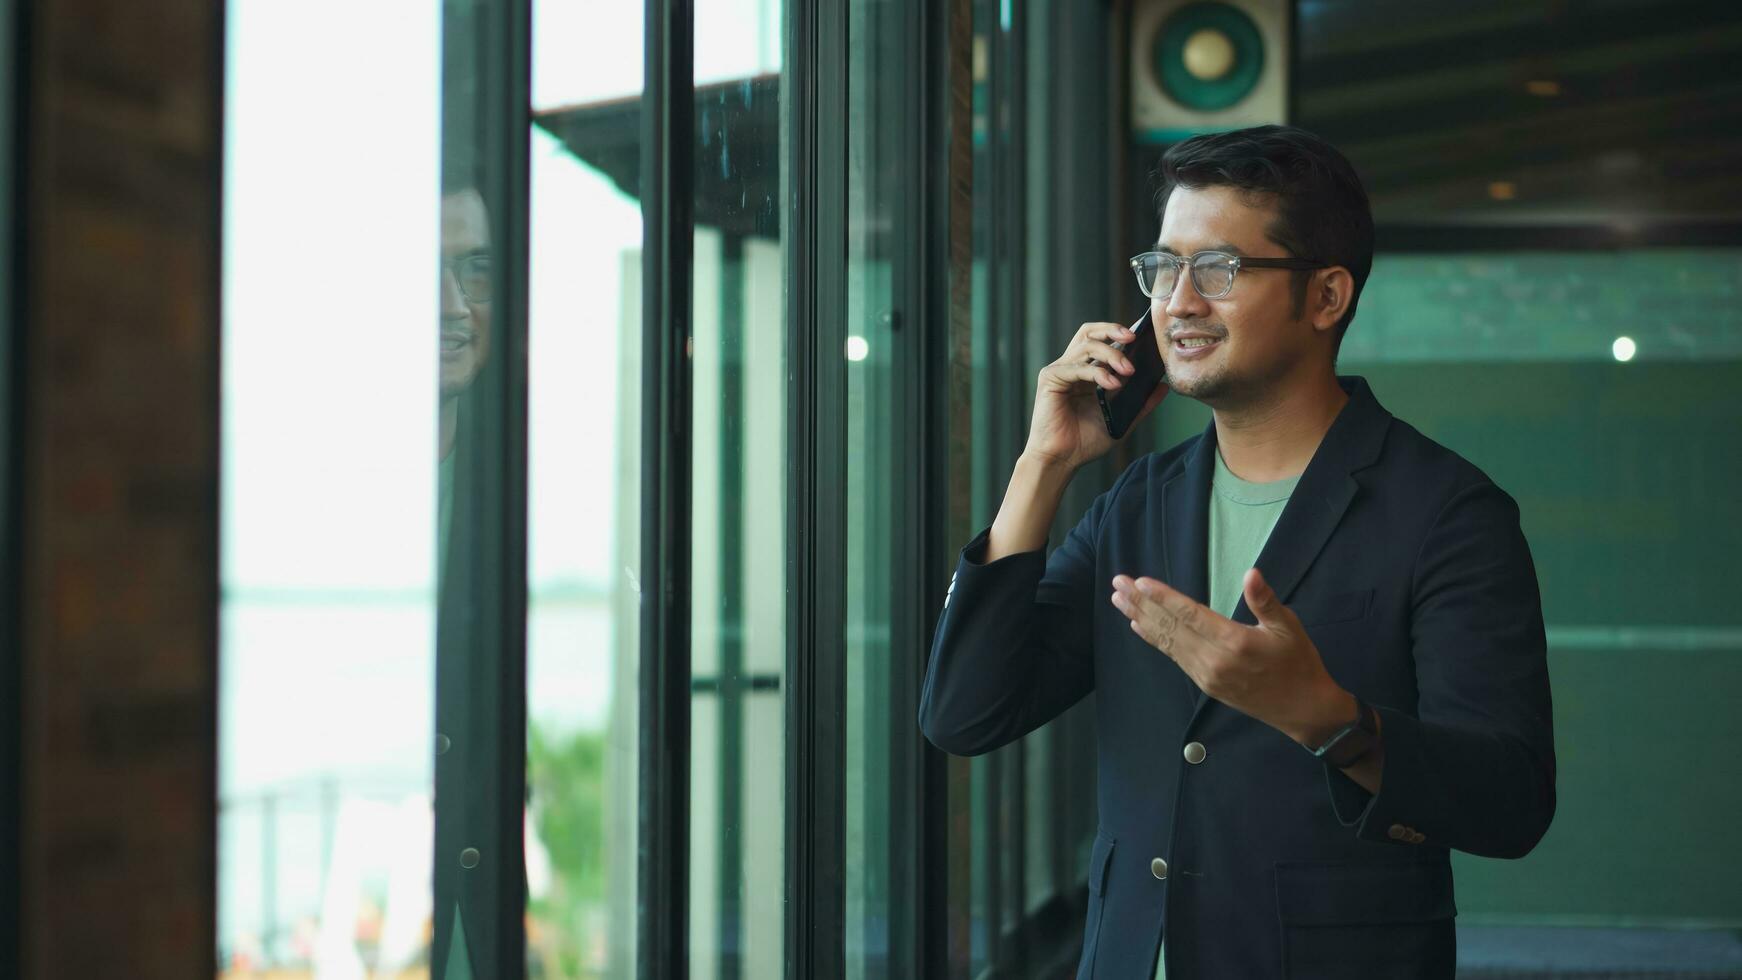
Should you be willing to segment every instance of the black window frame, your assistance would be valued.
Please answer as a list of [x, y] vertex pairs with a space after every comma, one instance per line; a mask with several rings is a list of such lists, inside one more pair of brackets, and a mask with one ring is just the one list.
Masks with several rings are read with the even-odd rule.
[[788, 286], [787, 355], [789, 359], [787, 509], [788, 584], [787, 677], [786, 975], [790, 978], [840, 976], [844, 973], [845, 846], [845, 579], [841, 573], [846, 551], [846, 373], [844, 361], [846, 288], [846, 5], [793, 2], [788, 5], [783, 112], [789, 127], [786, 162], [791, 223], [785, 248]]
[[[497, 255], [504, 267], [514, 270], [494, 303], [506, 329], [499, 331], [504, 374], [496, 440], [499, 505], [487, 515], [496, 525], [487, 535], [498, 544], [493, 596], [484, 597], [480, 611], [485, 627], [499, 637], [500, 667], [490, 691], [481, 691], [503, 737], [493, 748], [498, 767], [495, 852], [515, 856], [515, 868], [524, 867], [526, 783], [528, 551], [528, 348], [530, 245], [530, 162], [532, 70], [532, 0], [498, 0], [481, 4], [479, 24], [480, 135], [492, 157], [481, 173], [486, 198], [505, 202], [489, 216]], [[497, 977], [522, 977], [526, 970], [525, 911], [527, 896], [523, 873], [502, 873], [495, 928]]]
[[[467, 692], [477, 716], [483, 757], [491, 760], [486, 781], [476, 790], [489, 796], [488, 816], [477, 825], [484, 854], [513, 857], [491, 861], [476, 886], [495, 919], [477, 932], [470, 951], [481, 973], [503, 977], [525, 976], [525, 845], [527, 692], [528, 356], [532, 0], [451, 0], [443, 5], [444, 34], [463, 27], [463, 36], [444, 36], [443, 44], [474, 73], [473, 86], [456, 94], [443, 87], [442, 100], [468, 99], [447, 121], [465, 128], [453, 138], [478, 141], [476, 177], [484, 200], [502, 203], [489, 209], [489, 229], [502, 276], [492, 303], [498, 327], [492, 337], [501, 383], [487, 389], [498, 403], [480, 406], [479, 505], [479, 551], [472, 559], [481, 570], [471, 612], [482, 646], [494, 656], [495, 669], [483, 674], [489, 681]], [[453, 863], [457, 855], [437, 852], [432, 860]]]
[[637, 976], [647, 980], [689, 976], [689, 816], [691, 669], [690, 633], [692, 408], [692, 368], [687, 353], [692, 292], [694, 150], [694, 10], [692, 0], [646, 0], [642, 137], [643, 288], [642, 469], [638, 823]]

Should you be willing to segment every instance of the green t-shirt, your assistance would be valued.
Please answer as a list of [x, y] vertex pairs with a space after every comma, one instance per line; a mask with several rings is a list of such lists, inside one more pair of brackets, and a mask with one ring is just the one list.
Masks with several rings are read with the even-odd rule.
[[1209, 606], [1219, 614], [1231, 617], [1242, 596], [1242, 584], [1245, 573], [1255, 562], [1300, 479], [1299, 475], [1270, 483], [1254, 483], [1235, 476], [1227, 467], [1218, 449], [1209, 516], [1208, 553]]
[[[1209, 607], [1218, 613], [1231, 617], [1241, 598], [1245, 571], [1253, 566], [1299, 480], [1299, 476], [1266, 483], [1255, 483], [1238, 478], [1227, 467], [1217, 449], [1209, 515], [1208, 552]], [[1158, 954], [1154, 980], [1165, 980], [1165, 956]]]

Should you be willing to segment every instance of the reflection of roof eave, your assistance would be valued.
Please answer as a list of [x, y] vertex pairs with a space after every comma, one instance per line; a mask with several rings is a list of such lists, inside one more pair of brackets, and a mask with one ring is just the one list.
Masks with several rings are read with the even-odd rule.
[[[604, 109], [615, 106], [633, 106], [639, 108], [641, 97], [640, 93], [629, 93], [620, 96], [592, 101], [567, 103], [535, 110], [533, 116], [536, 122], [548, 117], [559, 117], [578, 112]], [[746, 83], [759, 87], [765, 85], [778, 88], [779, 73], [765, 73], [738, 79], [731, 79], [697, 86], [698, 101], [708, 93], [732, 87], [741, 87]]]
[[[779, 74], [767, 74], [698, 86], [696, 90], [695, 197], [696, 224], [716, 227], [730, 234], [778, 237], [780, 152], [779, 129]], [[560, 140], [573, 156], [607, 176], [628, 196], [640, 199], [642, 119], [642, 96], [637, 95], [535, 111], [534, 123]]]
[[616, 107], [632, 106], [638, 107], [641, 100], [641, 94], [631, 93], [612, 98], [583, 102], [567, 103], [535, 110], [532, 115], [536, 123], [548, 118], [562, 117], [578, 112], [601, 111]]

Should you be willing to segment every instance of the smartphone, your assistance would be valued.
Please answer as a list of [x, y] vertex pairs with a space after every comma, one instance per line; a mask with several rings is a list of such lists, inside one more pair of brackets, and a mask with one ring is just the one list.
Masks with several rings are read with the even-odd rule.
[[1137, 335], [1129, 344], [1116, 342], [1110, 346], [1127, 352], [1135, 370], [1131, 376], [1115, 375], [1123, 380], [1123, 387], [1111, 392], [1097, 385], [1096, 394], [1108, 432], [1115, 440], [1122, 439], [1142, 410], [1157, 386], [1165, 382], [1165, 368], [1152, 325], [1150, 312], [1146, 311], [1130, 329]]

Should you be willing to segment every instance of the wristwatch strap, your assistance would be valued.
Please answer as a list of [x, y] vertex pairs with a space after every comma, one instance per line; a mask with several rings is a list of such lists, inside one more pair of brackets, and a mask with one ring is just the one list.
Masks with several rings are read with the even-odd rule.
[[1354, 720], [1335, 733], [1311, 753], [1336, 768], [1348, 768], [1366, 756], [1377, 743], [1379, 732], [1376, 713], [1371, 706], [1357, 699], [1357, 716]]

